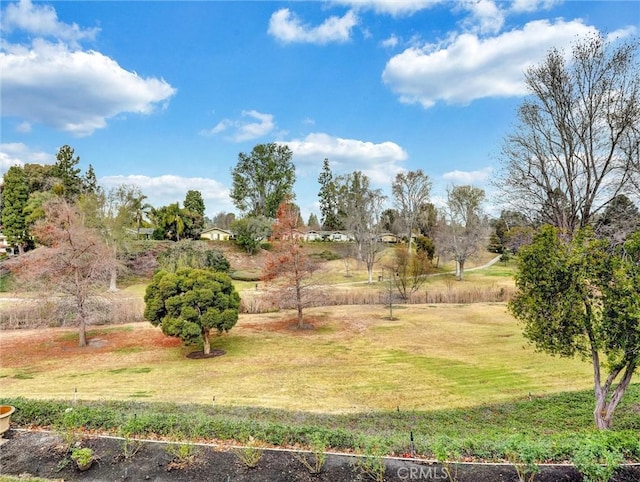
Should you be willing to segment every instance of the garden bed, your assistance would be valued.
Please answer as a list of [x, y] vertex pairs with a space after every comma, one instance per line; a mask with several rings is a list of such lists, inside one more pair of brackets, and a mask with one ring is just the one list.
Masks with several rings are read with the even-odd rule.
[[[29, 474], [38, 477], [68, 481], [85, 480], [99, 481], [128, 480], [148, 480], [157, 482], [187, 480], [194, 482], [229, 481], [255, 481], [284, 482], [305, 481], [350, 482], [356, 480], [382, 480], [391, 482], [414, 480], [448, 480], [443, 467], [435, 462], [411, 459], [362, 457], [348, 454], [329, 454], [320, 472], [314, 475], [299, 459], [303, 456], [314, 465], [311, 453], [285, 450], [260, 449], [261, 455], [254, 468], [247, 467], [240, 448], [205, 444], [178, 444], [165, 442], [125, 440], [121, 438], [93, 436], [82, 440], [82, 446], [92, 448], [97, 460], [87, 472], [79, 472], [69, 458], [69, 453], [62, 439], [54, 433], [45, 431], [11, 430], [4, 436], [7, 440], [0, 448], [0, 473], [7, 475]], [[517, 481], [518, 477], [514, 467], [507, 464], [476, 464], [462, 463], [449, 467], [457, 481]], [[582, 477], [571, 465], [543, 465], [535, 480], [540, 482], [581, 481]], [[631, 466], [621, 469], [613, 480], [617, 482], [636, 481], [640, 479], [640, 468]], [[378, 462], [384, 463], [384, 479], [375, 479], [382, 472], [374, 470]]]

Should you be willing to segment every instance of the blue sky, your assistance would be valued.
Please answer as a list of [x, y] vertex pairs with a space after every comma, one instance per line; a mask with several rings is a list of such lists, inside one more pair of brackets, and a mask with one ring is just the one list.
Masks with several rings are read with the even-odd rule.
[[[566, 48], [583, 35], [597, 31], [613, 37], [637, 37], [640, 23], [640, 1], [479, 0], [469, 1], [412, 0], [275, 1], [145, 1], [129, 2], [68, 1], [22, 2], [1, 1], [0, 90], [1, 94], [0, 175], [13, 165], [31, 162], [54, 163], [58, 147], [69, 143], [80, 157], [83, 170], [92, 163], [102, 185], [108, 188], [124, 183], [138, 185], [155, 206], [183, 200], [189, 188], [203, 193], [208, 215], [235, 210], [228, 196], [238, 152], [249, 152], [257, 143], [282, 142], [293, 150], [297, 176], [295, 192], [304, 217], [317, 210], [318, 177], [324, 158], [329, 158], [334, 175], [360, 170], [387, 194], [397, 171], [421, 169], [431, 177], [436, 202], [452, 184], [473, 184], [491, 191], [489, 180], [497, 168], [502, 139], [514, 126], [517, 107], [526, 95], [522, 73], [527, 66], [540, 62], [550, 47]], [[499, 200], [491, 197], [488, 207], [499, 205]]]

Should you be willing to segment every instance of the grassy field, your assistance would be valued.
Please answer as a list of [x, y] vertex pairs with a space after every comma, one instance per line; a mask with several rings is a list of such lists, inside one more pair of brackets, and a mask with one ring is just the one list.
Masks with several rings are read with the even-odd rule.
[[584, 389], [590, 386], [591, 370], [589, 365], [576, 360], [557, 359], [535, 352], [523, 339], [520, 328], [502, 304], [396, 306], [396, 320], [387, 320], [388, 311], [382, 306], [358, 306], [309, 309], [309, 319], [316, 329], [302, 331], [292, 330], [290, 313], [241, 315], [238, 325], [228, 334], [215, 339], [214, 346], [227, 352], [224, 356], [203, 360], [192, 360], [184, 357], [195, 348], [183, 347], [178, 340], [166, 337], [148, 323], [96, 327], [89, 331], [90, 348], [76, 348], [76, 335], [74, 329], [23, 330], [0, 333], [2, 364], [0, 371], [0, 391], [6, 396], [70, 399], [74, 396], [85, 399], [110, 399], [168, 401], [180, 403], [208, 403], [213, 400], [222, 405], [250, 405], [273, 408], [338, 413], [401, 409], [422, 410], [472, 406], [558, 392]]

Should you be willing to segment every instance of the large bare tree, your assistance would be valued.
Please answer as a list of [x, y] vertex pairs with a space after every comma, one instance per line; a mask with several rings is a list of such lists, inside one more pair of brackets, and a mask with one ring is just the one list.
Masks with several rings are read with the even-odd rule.
[[358, 170], [349, 174], [337, 177], [338, 206], [343, 217], [343, 221], [346, 228], [355, 239], [357, 252], [356, 257], [366, 263], [368, 274], [368, 282], [373, 284], [373, 268], [381, 253], [383, 246], [379, 238], [382, 225], [381, 220], [383, 204], [386, 198], [379, 189], [373, 189], [367, 176]]
[[488, 238], [488, 221], [482, 209], [482, 204], [485, 198], [484, 190], [471, 186], [455, 186], [447, 190], [447, 205], [442, 211], [445, 218], [439, 230], [439, 242], [442, 251], [456, 261], [456, 273], [461, 282], [464, 278], [464, 267], [467, 260], [476, 254], [486, 245]]
[[90, 312], [88, 301], [91, 295], [105, 290], [112, 268], [117, 264], [113, 252], [96, 230], [86, 227], [74, 206], [62, 198], [57, 198], [44, 205], [45, 217], [36, 223], [33, 230], [34, 235], [41, 246], [23, 256], [19, 257], [12, 269], [18, 278], [41, 290], [69, 295], [73, 300], [79, 336], [79, 346], [83, 347], [87, 345], [86, 328]]
[[406, 225], [408, 238], [408, 252], [411, 253], [413, 231], [417, 224], [421, 209], [428, 201], [432, 184], [428, 176], [420, 169], [415, 171], [403, 172], [398, 173], [392, 185], [392, 191], [395, 203], [398, 210]]
[[502, 191], [504, 199], [519, 211], [528, 213], [539, 220], [556, 226], [570, 233], [590, 223], [594, 215], [602, 210], [613, 198], [631, 187], [636, 171], [640, 141], [640, 86], [637, 42], [607, 42], [600, 34], [585, 38], [575, 43], [569, 56], [559, 49], [551, 49], [542, 63], [526, 70], [525, 81], [531, 95], [521, 106], [518, 113], [519, 125], [505, 139], [502, 155], [503, 169], [495, 185]]

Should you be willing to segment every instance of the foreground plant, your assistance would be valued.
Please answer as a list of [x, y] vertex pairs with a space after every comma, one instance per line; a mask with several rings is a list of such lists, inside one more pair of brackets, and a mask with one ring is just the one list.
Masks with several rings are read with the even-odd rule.
[[516, 277], [517, 292], [509, 304], [510, 311], [524, 324], [524, 335], [540, 350], [555, 355], [570, 357], [577, 355], [592, 362], [595, 387], [595, 400], [594, 419], [598, 429], [611, 429], [614, 412], [622, 398], [640, 361], [640, 232], [635, 232], [623, 245], [612, 247], [604, 240], [596, 239], [590, 230], [583, 230], [567, 241], [567, 234], [552, 226], [544, 226], [529, 246], [522, 248], [519, 258], [519, 271]]
[[294, 453], [294, 457], [304, 465], [311, 474], [318, 474], [321, 472], [326, 460], [326, 454], [325, 452], [327, 444], [325, 439], [317, 437], [312, 441], [311, 448], [311, 452], [309, 455], [302, 453]]
[[255, 468], [261, 459], [264, 451], [262, 444], [251, 436], [250, 436], [247, 444], [242, 447], [235, 448], [234, 452], [240, 461], [248, 468]]

